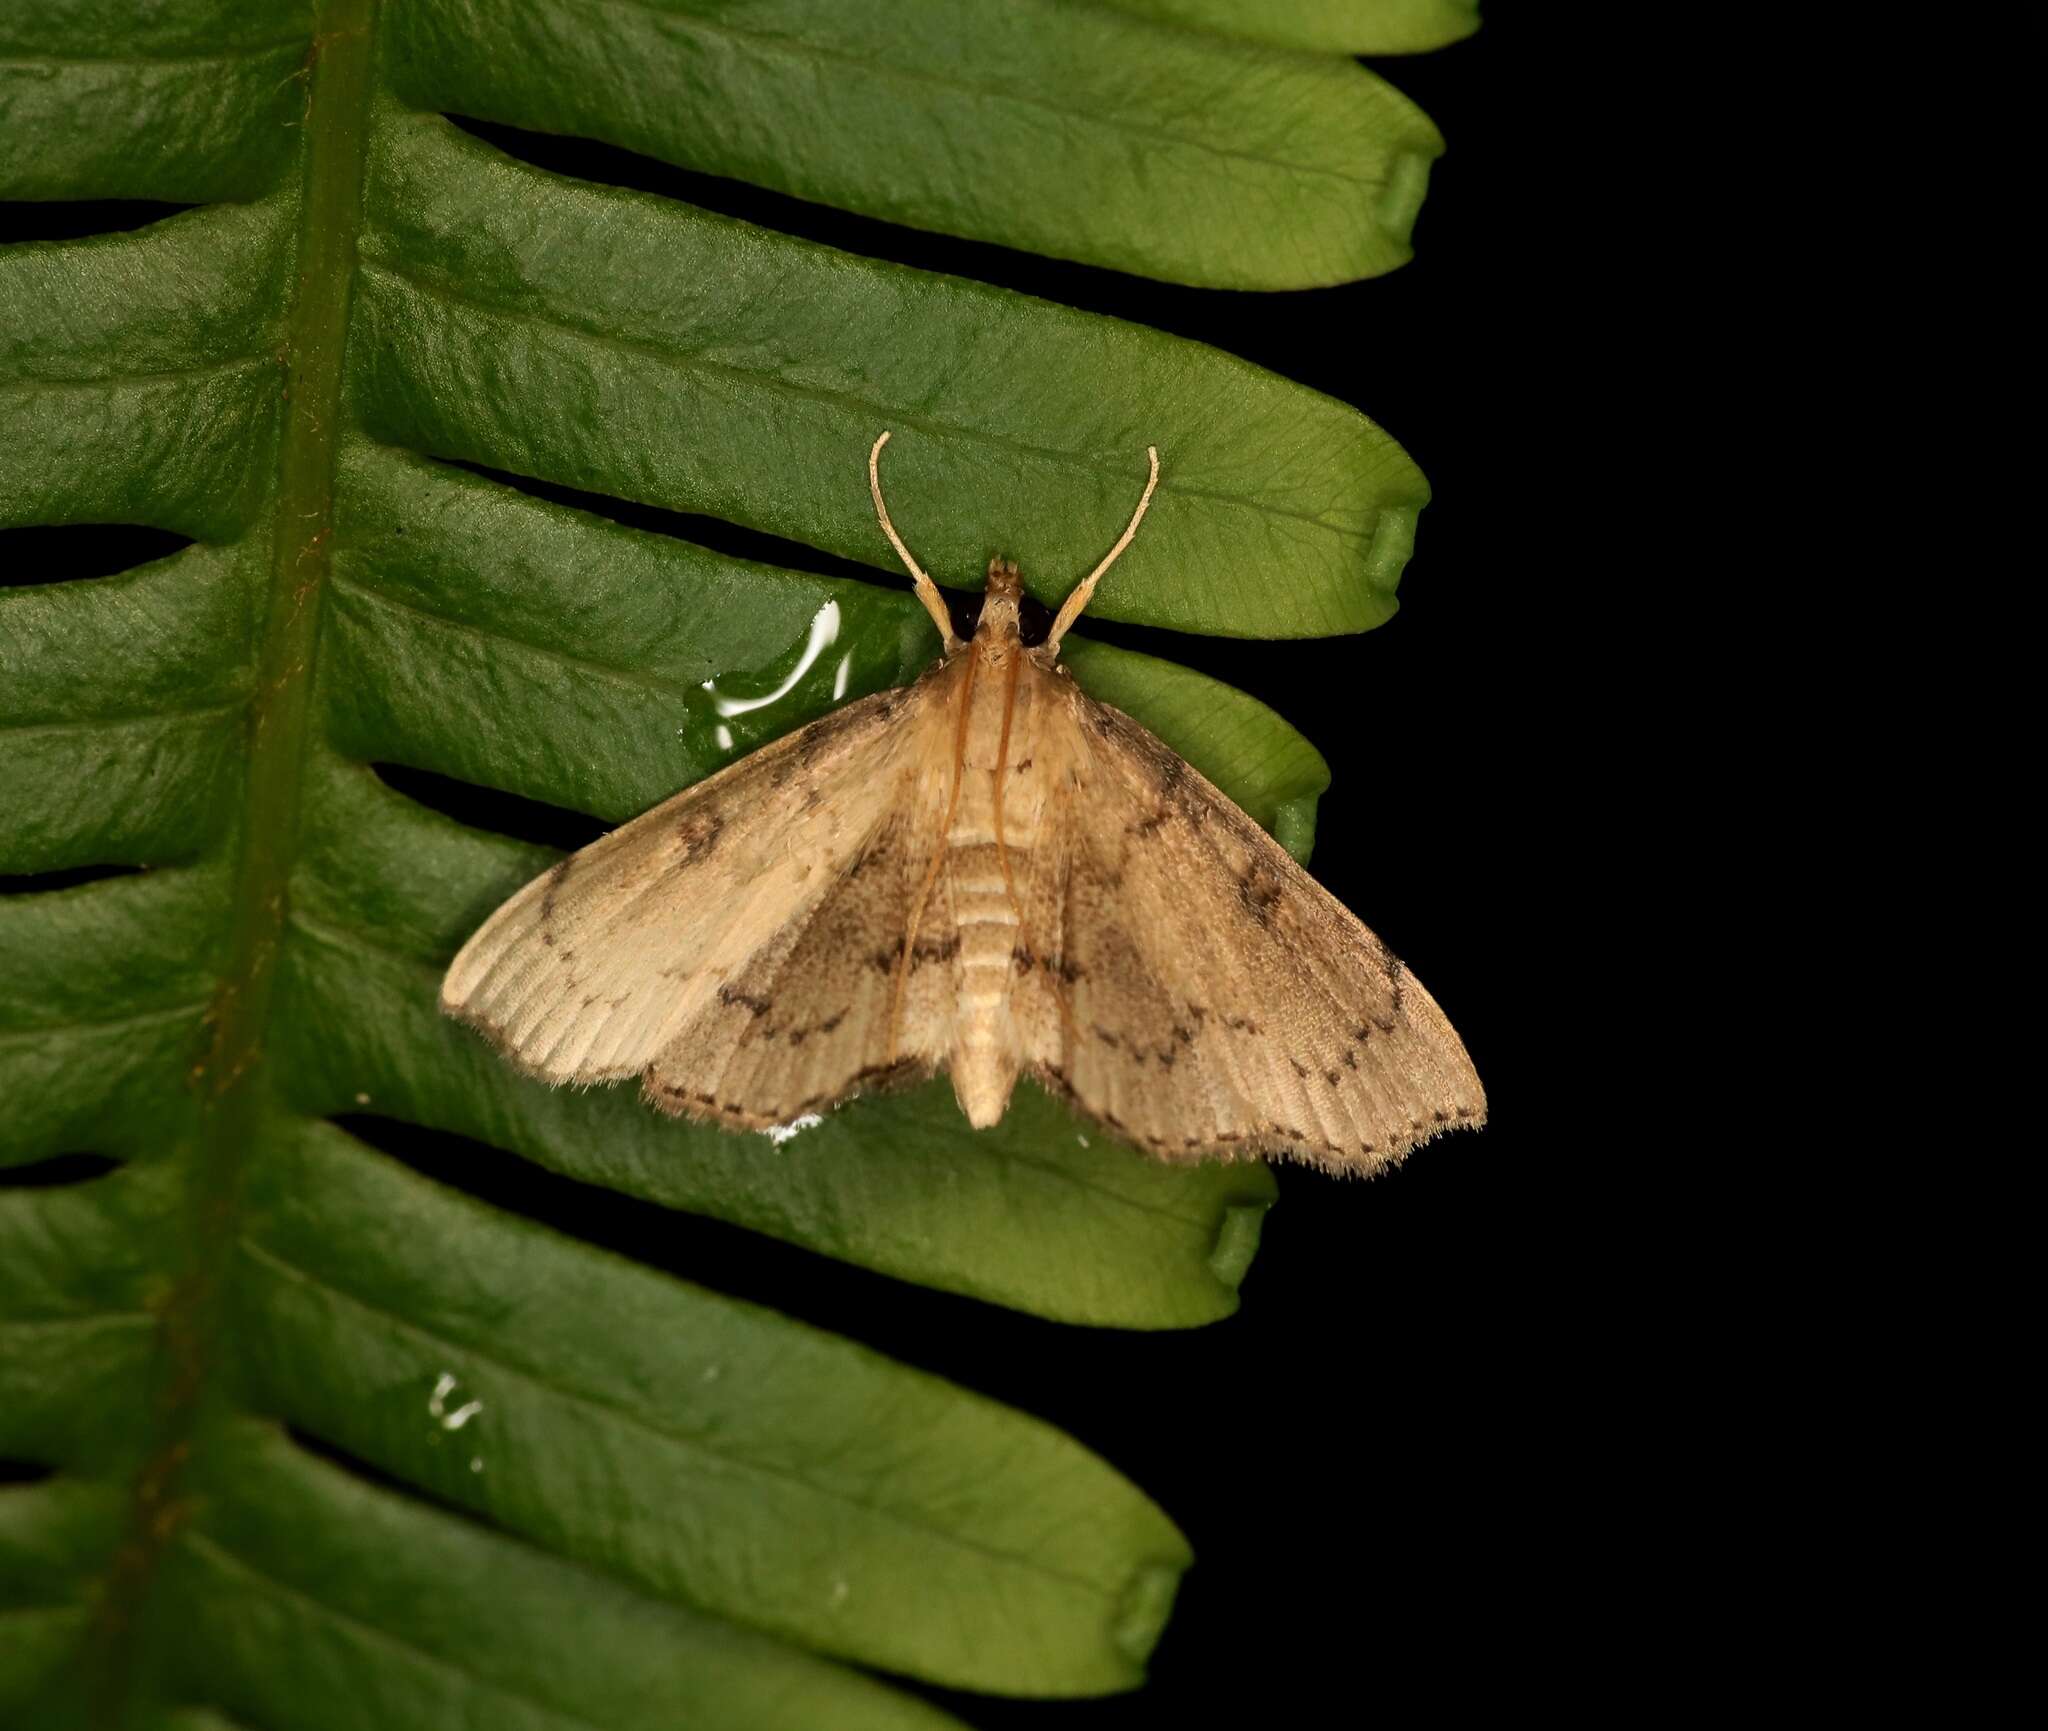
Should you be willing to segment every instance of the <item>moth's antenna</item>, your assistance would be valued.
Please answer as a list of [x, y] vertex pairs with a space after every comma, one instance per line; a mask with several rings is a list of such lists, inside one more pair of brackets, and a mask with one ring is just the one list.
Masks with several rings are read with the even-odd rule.
[[892, 435], [886, 429], [879, 436], [871, 449], [868, 465], [871, 494], [882, 530], [913, 578], [917, 596], [939, 629], [945, 648], [950, 651], [960, 647], [962, 641], [954, 631], [946, 604], [933, 580], [918, 564], [894, 529], [883, 500], [878, 471], [879, 454]]
[[1043, 646], [1048, 655], [1056, 654], [1063, 635], [1086, 606], [1099, 580], [1131, 543], [1146, 512], [1159, 479], [1159, 463], [1156, 447], [1147, 447], [1150, 474], [1133, 516], [1121, 536], [1095, 569], [1069, 594], [1057, 615]]

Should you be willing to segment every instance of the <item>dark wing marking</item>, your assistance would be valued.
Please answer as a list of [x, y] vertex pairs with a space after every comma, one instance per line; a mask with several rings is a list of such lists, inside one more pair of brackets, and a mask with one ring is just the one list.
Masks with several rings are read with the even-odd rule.
[[678, 1036], [709, 1018], [752, 1014], [749, 1000], [772, 1002], [763, 984], [786, 987], [790, 979], [773, 967], [826, 906], [871, 868], [893, 814], [900, 816], [916, 783], [923, 731], [945, 699], [935, 673], [908, 689], [883, 692], [849, 704], [686, 790], [558, 864], [505, 903], [466, 944], [448, 971], [441, 996], [444, 1010], [482, 1029], [521, 1068], [552, 1081], [595, 1081], [640, 1074], [660, 1056], [672, 1070]]
[[1058, 887], [1029, 910], [1035, 943], [1058, 961], [1034, 976], [1038, 989], [1060, 997], [1059, 1015], [1036, 1020], [1057, 1032], [1034, 1057], [1034, 1072], [1115, 1133], [1165, 1159], [1220, 1154], [1285, 1154], [1338, 1171], [1375, 1171], [1441, 1130], [1484, 1122], [1485, 1096], [1460, 1040], [1432, 998], [1378, 938], [1321, 887], [1247, 815], [1136, 721], [1073, 690], [1070, 720], [1075, 783], [1059, 839]]

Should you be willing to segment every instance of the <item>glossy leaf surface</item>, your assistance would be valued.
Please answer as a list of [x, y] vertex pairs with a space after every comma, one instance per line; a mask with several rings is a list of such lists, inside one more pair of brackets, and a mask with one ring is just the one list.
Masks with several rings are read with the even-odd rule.
[[1117, 8], [1134, 14], [1253, 41], [1295, 48], [1361, 55], [1407, 54], [1443, 47], [1472, 35], [1480, 27], [1480, 0], [1110, 0]]
[[[944, 1090], [857, 1105], [780, 1146], [654, 1118], [624, 1090], [558, 1094], [524, 1081], [434, 1009], [437, 977], [470, 929], [555, 852], [457, 819], [412, 796], [436, 776], [614, 823], [844, 699], [915, 677], [936, 647], [868, 512], [863, 459], [886, 425], [897, 520], [933, 570], [968, 585], [1000, 550], [1055, 600], [1122, 525], [1154, 442], [1167, 470], [1146, 534], [1098, 598], [1102, 617], [1246, 636], [1357, 630], [1386, 618], [1426, 485], [1396, 444], [1353, 410], [1206, 348], [983, 286], [840, 254], [653, 196], [547, 175], [464, 135], [436, 107], [574, 131], [885, 215], [1194, 281], [1228, 279], [1249, 226], [1300, 223], [1299, 268], [1352, 276], [1392, 261], [1379, 208], [1301, 153], [1427, 148], [1426, 127], [1359, 71], [1049, 3], [991, 11], [1038, 145], [1061, 132], [1071, 154], [1026, 173], [976, 151], [990, 47], [953, 7], [904, 8], [884, 41], [839, 7], [191, 1], [147, 9], [73, 0], [0, 18], [0, 197], [193, 205], [126, 231], [0, 249], [0, 530], [33, 530], [0, 597], [0, 1456], [0, 1722], [54, 1726], [931, 1726], [950, 1721], [872, 1670], [993, 1692], [1082, 1695], [1136, 1684], [1189, 1555], [1174, 1525], [1122, 1474], [1048, 1426], [827, 1333], [658, 1272], [480, 1200], [373, 1145], [391, 1123], [928, 1286], [1076, 1324], [1185, 1328], [1229, 1313], [1273, 1188], [1259, 1167], [1163, 1168], [1106, 1143], [1033, 1094], [994, 1133], [968, 1133]], [[1075, 637], [1076, 677], [1151, 726], [1301, 854], [1327, 774], [1316, 751], [1264, 706], [1181, 667]], [[875, 583], [746, 561], [542, 496], [547, 486], [724, 521], [875, 567]], [[64, 528], [131, 524], [159, 555], [103, 576], [74, 569]], [[1229, 175], [1155, 113], [1168, 98], [1244, 146]], [[1215, 92], [1264, 81], [1285, 103], [1263, 132]], [[907, 66], [886, 131], [861, 56]], [[790, 79], [823, 94], [809, 137], [783, 120]], [[1122, 119], [1060, 120], [1053, 93]]]

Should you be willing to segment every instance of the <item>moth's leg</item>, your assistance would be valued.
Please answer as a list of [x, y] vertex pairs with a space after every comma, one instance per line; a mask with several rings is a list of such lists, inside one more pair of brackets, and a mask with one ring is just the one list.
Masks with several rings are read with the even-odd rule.
[[949, 652], [959, 648], [962, 642], [953, 629], [948, 609], [935, 583], [916, 561], [894, 529], [884, 502], [879, 482], [878, 465], [880, 452], [892, 435], [886, 430], [881, 433], [871, 449], [868, 465], [871, 494], [882, 530], [913, 578], [916, 595], [939, 629], [944, 646]]
[[1159, 465], [1156, 447], [1148, 447], [1149, 477], [1131, 520], [1115, 544], [1094, 570], [1069, 594], [1056, 617], [1044, 645], [1048, 658], [1056, 654], [1064, 634], [1084, 609], [1102, 576], [1131, 543], [1149, 505], [1159, 478]]

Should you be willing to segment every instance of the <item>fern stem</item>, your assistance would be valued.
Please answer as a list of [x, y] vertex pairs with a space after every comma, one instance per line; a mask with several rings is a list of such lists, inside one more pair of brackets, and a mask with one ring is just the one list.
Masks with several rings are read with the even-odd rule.
[[208, 1013], [210, 1041], [191, 1078], [203, 1104], [191, 1189], [193, 1260], [160, 1309], [166, 1373], [158, 1390], [156, 1440], [136, 1479], [127, 1534], [114, 1559], [99, 1607], [90, 1659], [99, 1680], [95, 1721], [118, 1725], [140, 1669], [138, 1635], [159, 1563], [192, 1511], [184, 1483], [212, 1389], [224, 1300], [222, 1272], [231, 1260], [243, 1170], [275, 1109], [265, 1064], [298, 832], [315, 649], [330, 555], [342, 374], [368, 139], [376, 0], [319, 0], [307, 61], [296, 283], [280, 354], [283, 376], [278, 475], [255, 690], [248, 708], [249, 767], [239, 827], [232, 930], [226, 965]]

